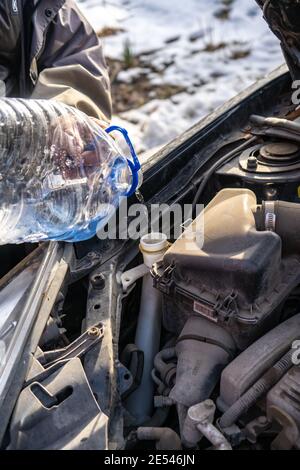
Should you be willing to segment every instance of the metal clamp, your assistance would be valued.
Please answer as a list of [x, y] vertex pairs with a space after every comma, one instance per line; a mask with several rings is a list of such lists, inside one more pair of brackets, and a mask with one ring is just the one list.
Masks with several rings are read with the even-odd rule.
[[265, 230], [275, 232], [276, 222], [275, 205], [274, 201], [265, 201], [264, 203], [265, 223]]

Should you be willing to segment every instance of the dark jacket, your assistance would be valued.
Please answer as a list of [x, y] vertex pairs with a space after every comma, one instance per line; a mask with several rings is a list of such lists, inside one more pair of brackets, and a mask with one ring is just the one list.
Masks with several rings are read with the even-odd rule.
[[71, 0], [33, 0], [28, 6], [28, 0], [1, 0], [0, 9], [0, 79], [6, 83], [6, 95], [39, 98], [54, 99], [76, 107], [90, 115], [102, 119], [110, 120], [111, 115], [111, 103], [109, 79], [101, 45], [98, 37], [79, 9], [75, 1]]

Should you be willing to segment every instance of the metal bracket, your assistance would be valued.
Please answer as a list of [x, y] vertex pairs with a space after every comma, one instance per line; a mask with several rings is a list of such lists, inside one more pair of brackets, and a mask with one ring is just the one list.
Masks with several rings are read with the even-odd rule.
[[102, 323], [99, 323], [94, 326], [90, 328], [78, 338], [69, 345], [64, 348], [52, 351], [44, 351], [38, 359], [42, 366], [46, 369], [50, 367], [59, 362], [69, 360], [74, 358], [83, 356], [83, 355], [98, 343], [100, 342], [104, 335], [104, 328]]
[[65, 249], [65, 255], [67, 259], [69, 266], [69, 270], [71, 282], [75, 282], [80, 279], [84, 277], [92, 271], [101, 263], [102, 259], [102, 254], [96, 251], [90, 251], [87, 255], [80, 259], [76, 258], [73, 246], [66, 245], [68, 246]]

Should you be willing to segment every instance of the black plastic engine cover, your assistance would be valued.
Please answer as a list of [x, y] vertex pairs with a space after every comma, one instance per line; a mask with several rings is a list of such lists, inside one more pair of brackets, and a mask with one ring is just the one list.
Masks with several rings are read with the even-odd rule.
[[178, 335], [191, 314], [203, 316], [214, 322], [222, 323], [231, 331], [239, 348], [245, 348], [263, 329], [262, 322], [268, 322], [267, 328], [276, 323], [275, 315], [270, 319], [270, 315], [294, 287], [298, 284], [300, 277], [300, 263], [297, 257], [282, 258], [281, 238], [275, 233], [268, 231], [257, 231], [254, 214], [257, 206], [256, 196], [252, 191], [245, 189], [225, 189], [220, 191], [203, 212], [165, 254], [163, 261], [153, 269], [154, 285], [164, 293], [164, 322], [166, 329]]

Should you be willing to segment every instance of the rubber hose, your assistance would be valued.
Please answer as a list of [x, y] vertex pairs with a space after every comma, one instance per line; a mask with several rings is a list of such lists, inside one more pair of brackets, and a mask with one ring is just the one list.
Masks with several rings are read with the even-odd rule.
[[[170, 348], [164, 349], [157, 354], [154, 359], [154, 366], [155, 370], [159, 372], [160, 375], [163, 382], [165, 383], [166, 379], [168, 379], [167, 382], [172, 381], [173, 377], [175, 376], [176, 370], [176, 365], [173, 363], [169, 363], [165, 362], [168, 361], [172, 359], [177, 357], [175, 348], [173, 347], [174, 348]], [[166, 383], [166, 385], [171, 385], [173, 384]]]
[[216, 170], [222, 165], [228, 162], [245, 149], [255, 143], [257, 139], [255, 136], [251, 138], [246, 140], [241, 144], [227, 154], [218, 159], [210, 168], [204, 175], [202, 180], [198, 188], [195, 196], [192, 203], [191, 214], [192, 219], [198, 202], [203, 193], [204, 190], [209, 180]]
[[173, 430], [169, 428], [145, 427], [139, 427], [137, 430], [137, 436], [139, 440], [152, 440], [156, 441], [156, 450], [181, 450], [182, 448], [180, 439], [177, 433]]
[[167, 408], [157, 408], [151, 418], [144, 422], [141, 426], [144, 427], [160, 427], [165, 423], [167, 419], [169, 414], [170, 408], [166, 407]]
[[275, 216], [276, 214], [275, 232], [282, 238], [283, 242], [283, 247], [284, 251], [292, 253], [298, 253], [300, 246], [300, 210], [299, 203], [291, 203], [283, 201], [276, 201], [275, 204]]
[[[299, 203], [293, 203], [279, 200], [272, 202], [274, 209], [275, 221], [275, 225], [274, 229], [275, 233], [279, 235], [282, 240], [283, 250], [286, 253], [298, 253], [300, 246], [300, 208]], [[257, 229], [261, 231], [268, 229], [266, 226], [266, 216], [268, 209], [266, 206], [266, 202], [263, 201], [262, 205], [257, 206], [257, 209], [254, 215], [255, 217]]]
[[264, 395], [279, 381], [292, 365], [292, 359], [293, 351], [290, 350], [270, 369], [243, 395], [224, 413], [219, 422], [220, 428], [224, 429], [234, 424], [244, 414]]

